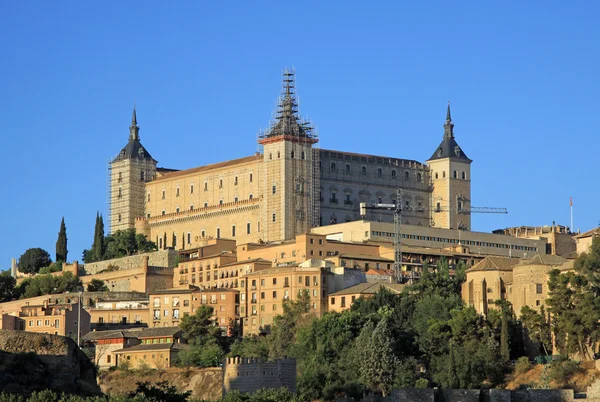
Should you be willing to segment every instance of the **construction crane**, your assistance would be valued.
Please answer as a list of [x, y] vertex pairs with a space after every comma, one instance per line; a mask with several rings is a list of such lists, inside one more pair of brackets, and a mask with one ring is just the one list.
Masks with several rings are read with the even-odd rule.
[[[434, 207], [424, 207], [420, 206], [414, 207], [401, 205], [402, 195], [402, 190], [398, 189], [396, 193], [397, 204], [377, 203], [360, 203], [360, 214], [364, 219], [367, 214], [367, 210], [384, 210], [393, 211], [394, 219], [394, 273], [396, 280], [400, 281], [401, 277], [402, 263], [401, 225], [401, 218], [403, 210], [433, 211], [436, 212], [446, 212], [455, 210], [462, 213], [479, 213], [502, 214], [508, 214], [507, 208], [485, 207], [455, 208], [438, 205]], [[457, 229], [464, 230], [467, 228], [460, 225]]]

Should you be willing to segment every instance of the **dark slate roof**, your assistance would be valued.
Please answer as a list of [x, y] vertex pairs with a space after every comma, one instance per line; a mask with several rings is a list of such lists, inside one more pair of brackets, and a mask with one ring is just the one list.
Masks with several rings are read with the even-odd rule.
[[140, 331], [136, 332], [136, 337], [140, 339], [144, 338], [161, 337], [173, 336], [181, 332], [182, 332], [181, 328], [176, 326], [177, 327], [170, 327], [148, 328], [144, 329]]
[[158, 343], [156, 344], [141, 344], [114, 351], [113, 353], [118, 353], [116, 354], [133, 352], [140, 351], [167, 350], [171, 349], [178, 350], [184, 349], [188, 346], [183, 344], [177, 343]]
[[472, 160], [468, 158], [464, 152], [457, 143], [453, 136], [451, 137], [445, 137], [440, 144], [434, 153], [429, 159], [430, 160], [442, 159], [447, 158], [451, 158], [465, 161], [470, 163]]
[[140, 159], [151, 160], [156, 162], [149, 153], [144, 147], [138, 139], [134, 139], [130, 138], [128, 142], [124, 148], [120, 152], [114, 160], [115, 161], [127, 159]]
[[105, 331], [95, 331], [89, 332], [81, 338], [85, 341], [93, 341], [103, 339], [131, 338], [135, 338], [137, 337], [134, 333], [124, 330], [109, 330]]

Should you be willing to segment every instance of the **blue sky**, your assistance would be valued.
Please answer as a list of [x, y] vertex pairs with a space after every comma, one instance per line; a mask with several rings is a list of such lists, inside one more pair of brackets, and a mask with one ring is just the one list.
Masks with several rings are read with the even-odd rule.
[[386, 2], [382, 1], [249, 2], [151, 1], [103, 2], [47, 1], [0, 3], [0, 129], [4, 176], [0, 216], [3, 238], [0, 244], [0, 268], [8, 269], [11, 257], [18, 257], [29, 247], [43, 247], [53, 255], [61, 217], [65, 217], [69, 240], [69, 260], [81, 259], [81, 251], [91, 245], [96, 211], [107, 214], [107, 162], [126, 144], [132, 106], [136, 102], [142, 142], [162, 167], [187, 168], [248, 155], [256, 151], [256, 135], [272, 119], [283, 67], [295, 67], [301, 114], [312, 119], [319, 130], [321, 147], [425, 161], [442, 139], [446, 102], [451, 100], [457, 140], [472, 162], [472, 205], [506, 207], [509, 215], [474, 215], [474, 229], [484, 231], [515, 225], [569, 224], [569, 196], [575, 200], [575, 229], [587, 230], [597, 225], [600, 217], [595, 204], [600, 191], [595, 184], [598, 142], [600, 30], [596, 19], [600, 12], [598, 2], [562, 1], [493, 2], [471, 1]]

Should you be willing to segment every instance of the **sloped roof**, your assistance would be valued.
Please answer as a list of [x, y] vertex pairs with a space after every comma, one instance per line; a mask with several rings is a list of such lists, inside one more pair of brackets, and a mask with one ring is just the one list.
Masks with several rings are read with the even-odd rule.
[[472, 162], [472, 160], [468, 158], [456, 141], [454, 137], [445, 137], [437, 148], [433, 155], [427, 160], [432, 160], [448, 158], [462, 160], [466, 162]]
[[132, 139], [130, 138], [128, 142], [113, 161], [128, 159], [134, 159], [151, 160], [156, 162], [149, 153], [144, 147], [138, 139]]
[[595, 236], [600, 236], [600, 227], [598, 227], [593, 229], [577, 235], [573, 237], [577, 239], [579, 238], [583, 238]]
[[175, 343], [159, 343], [155, 344], [141, 344], [125, 348], [118, 350], [112, 352], [117, 354], [133, 352], [142, 351], [150, 351], [157, 350], [155, 351], [165, 350], [169, 350], [171, 349], [180, 350], [185, 348], [189, 346], [185, 344]]
[[146, 328], [136, 333], [136, 337], [140, 339], [147, 338], [173, 336], [183, 331], [177, 326], [175, 327], [164, 327], [150, 328]]
[[155, 179], [154, 181], [159, 181], [173, 178], [201, 172], [208, 171], [215, 169], [223, 168], [254, 161], [262, 159], [264, 157], [260, 154], [256, 154], [254, 155], [245, 157], [222, 162], [201, 166], [194, 168], [166, 173], [162, 176]]
[[515, 265], [519, 264], [520, 260], [516, 258], [503, 257], [493, 256], [488, 256], [480, 261], [470, 268], [466, 270], [467, 273], [471, 272], [484, 271], [512, 271]]
[[355, 294], [375, 294], [383, 287], [395, 293], [401, 293], [406, 285], [404, 284], [373, 283], [362, 283], [357, 285], [346, 288], [329, 295], [332, 296], [344, 295]]
[[136, 338], [137, 336], [133, 333], [129, 331], [125, 330], [108, 330], [106, 331], [95, 331], [89, 332], [81, 338], [85, 341], [92, 341], [104, 339], [129, 338]]
[[560, 256], [554, 255], [547, 255], [537, 254], [532, 257], [527, 259], [523, 259], [522, 262], [523, 265], [551, 265], [555, 266], [562, 265], [568, 260]]

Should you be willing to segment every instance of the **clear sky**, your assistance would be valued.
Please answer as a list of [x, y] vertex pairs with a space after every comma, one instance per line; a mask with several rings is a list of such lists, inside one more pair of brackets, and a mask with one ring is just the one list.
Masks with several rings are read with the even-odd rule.
[[0, 1], [0, 128], [3, 170], [0, 216], [0, 268], [8, 269], [11, 257], [18, 257], [29, 247], [43, 247], [53, 256], [61, 217], [65, 217], [69, 242], [69, 260], [81, 259], [81, 251], [91, 245], [96, 211], [106, 214], [108, 163], [126, 143], [133, 104], [137, 104], [141, 141], [161, 166], [182, 169], [249, 155], [257, 150], [256, 137], [259, 129], [267, 126], [274, 112], [284, 67], [295, 67], [301, 114], [312, 119], [319, 130], [320, 147], [426, 161], [441, 141], [447, 100], [451, 100], [457, 141], [472, 160], [472, 205], [506, 207], [509, 215], [473, 215], [473, 230], [485, 231], [517, 225], [569, 224], [569, 197], [574, 197], [574, 227], [583, 231], [596, 226], [600, 218], [596, 204], [600, 190], [594, 178], [598, 169], [600, 73], [600, 3], [592, 1], [359, 1], [271, 2], [165, 1]]

